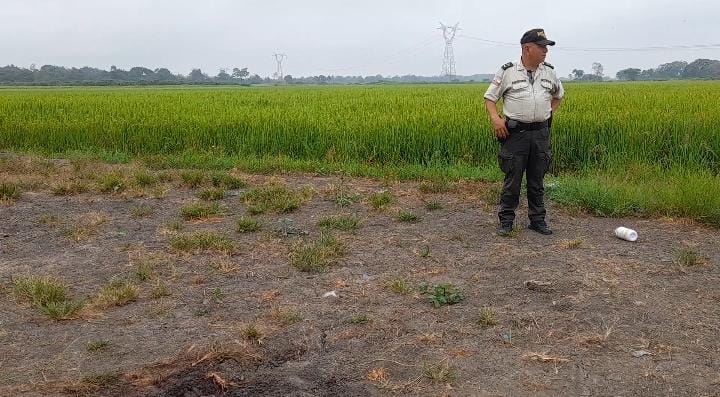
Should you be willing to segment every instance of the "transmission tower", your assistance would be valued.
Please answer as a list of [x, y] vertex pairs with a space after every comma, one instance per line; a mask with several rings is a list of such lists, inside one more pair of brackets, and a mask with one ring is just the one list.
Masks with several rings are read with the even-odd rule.
[[447, 26], [442, 23], [440, 23], [438, 30], [442, 30], [445, 43], [445, 47], [442, 70], [442, 75], [450, 77], [455, 76], [455, 62], [453, 48], [453, 41], [457, 32], [459, 23], [457, 23], [453, 26]]
[[286, 59], [287, 59], [287, 54], [276, 53], [272, 55], [275, 59], [277, 64], [277, 69], [273, 77], [279, 81], [282, 81], [284, 77], [283, 72], [282, 66], [282, 62]]

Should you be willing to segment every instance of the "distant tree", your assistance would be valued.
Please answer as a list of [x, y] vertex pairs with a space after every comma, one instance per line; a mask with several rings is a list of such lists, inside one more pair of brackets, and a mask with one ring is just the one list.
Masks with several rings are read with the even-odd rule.
[[661, 65], [656, 68], [654, 73], [656, 77], [661, 78], [674, 79], [678, 79], [682, 77], [685, 69], [688, 65], [688, 63], [684, 61], [673, 61], [675, 62], [666, 63]]
[[237, 68], [233, 68], [233, 70], [232, 77], [241, 79], [245, 78], [249, 76], [249, 73], [246, 67], [241, 69]]
[[205, 75], [199, 68], [197, 69], [193, 69], [190, 73], [188, 77], [189, 80], [193, 82], [202, 82], [207, 80], [209, 76]]
[[154, 71], [156, 77], [158, 81], [165, 82], [170, 82], [175, 81], [177, 80], [177, 76], [173, 75], [168, 69], [164, 68], [159, 68]]
[[686, 66], [683, 73], [683, 77], [688, 78], [720, 78], [720, 74], [718, 74], [720, 66], [720, 61], [716, 60], [704, 59], [697, 59]]
[[232, 77], [227, 72], [225, 69], [220, 69], [218, 75], [215, 77], [216, 81], [225, 82], [230, 81]]
[[640, 77], [641, 71], [640, 69], [634, 68], [628, 68], [619, 71], [616, 73], [616, 77], [618, 80], [635, 81]]
[[584, 75], [585, 73], [583, 70], [579, 69], [573, 69], [572, 74], [574, 76], [573, 79], [577, 80], [581, 79]]
[[604, 69], [601, 63], [597, 62], [594, 62], [592, 65], [593, 74], [596, 76], [601, 77], [603, 76]]
[[287, 84], [291, 84], [293, 82], [293, 78], [292, 75], [286, 75], [284, 76], [284, 80]]

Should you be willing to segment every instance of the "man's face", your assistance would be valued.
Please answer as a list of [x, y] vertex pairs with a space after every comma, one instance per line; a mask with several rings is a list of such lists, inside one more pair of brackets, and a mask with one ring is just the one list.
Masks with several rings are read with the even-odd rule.
[[548, 50], [546, 45], [541, 45], [534, 43], [526, 43], [526, 50], [527, 60], [530, 64], [537, 65], [545, 61], [546, 55]]

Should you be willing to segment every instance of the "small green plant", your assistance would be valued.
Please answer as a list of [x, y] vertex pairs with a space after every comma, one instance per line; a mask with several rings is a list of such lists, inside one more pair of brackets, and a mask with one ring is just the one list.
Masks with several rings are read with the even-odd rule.
[[428, 258], [430, 255], [430, 247], [427, 245], [426, 245], [422, 247], [419, 253], [419, 256], [423, 258]]
[[236, 249], [235, 244], [226, 236], [211, 232], [200, 232], [192, 234], [175, 236], [171, 238], [170, 243], [171, 248], [180, 251], [207, 251], [230, 252]]
[[206, 174], [201, 171], [191, 170], [188, 171], [184, 171], [180, 173], [180, 177], [184, 185], [190, 188], [196, 188], [203, 185], [206, 180]]
[[211, 298], [212, 302], [217, 304], [221, 302], [222, 298], [222, 294], [223, 295], [221, 290], [218, 286], [211, 291]]
[[94, 341], [88, 342], [87, 347], [87, 351], [92, 352], [96, 352], [108, 349], [112, 344], [111, 341], [107, 340], [98, 340]]
[[412, 292], [411, 287], [404, 279], [400, 278], [391, 280], [386, 283], [386, 288], [394, 292], [399, 294], [406, 295]]
[[19, 187], [15, 184], [9, 183], [0, 183], [0, 199], [5, 200], [15, 200], [19, 199], [21, 195], [21, 191]]
[[14, 280], [14, 290], [17, 297], [30, 300], [32, 306], [42, 313], [53, 319], [58, 320], [68, 319], [85, 305], [85, 301], [71, 301], [68, 297], [68, 287], [60, 281], [45, 277], [31, 276], [18, 278]]
[[248, 191], [241, 197], [248, 207], [248, 212], [252, 214], [261, 214], [270, 211], [283, 214], [292, 212], [296, 210], [306, 201], [311, 197], [312, 191], [308, 189], [301, 191], [297, 191], [291, 190], [283, 186], [273, 186], [269, 187], [254, 189]]
[[441, 363], [434, 364], [425, 364], [423, 370], [424, 376], [434, 383], [450, 383], [458, 378], [457, 373], [448, 363]]
[[176, 220], [175, 221], [171, 221], [167, 223], [166, 227], [168, 230], [175, 231], [179, 231], [183, 229], [185, 225], [184, 225], [182, 221]]
[[376, 209], [380, 209], [394, 202], [394, 198], [390, 192], [383, 192], [379, 193], [376, 193], [369, 196], [368, 200], [372, 207]]
[[197, 197], [203, 200], [209, 201], [222, 200], [225, 196], [225, 190], [221, 188], [212, 187], [214, 188], [204, 188], [197, 192], [196, 197]]
[[334, 217], [327, 217], [323, 218], [318, 221], [318, 226], [327, 229], [332, 229], [344, 231], [356, 230], [359, 226], [359, 219], [354, 216], [338, 216]]
[[212, 185], [216, 187], [221, 187], [226, 189], [233, 190], [242, 188], [247, 187], [247, 183], [241, 179], [232, 175], [224, 173], [216, 173], [211, 176]]
[[368, 316], [364, 314], [359, 314], [361, 315], [356, 315], [350, 318], [349, 321], [350, 324], [361, 325], [369, 323], [371, 320]]
[[674, 252], [673, 257], [673, 263], [674, 263], [682, 268], [687, 267], [692, 267], [701, 265], [705, 263], [706, 258], [691, 250], [685, 249], [679, 249]]
[[208, 218], [225, 214], [225, 209], [221, 205], [217, 203], [207, 204], [197, 203], [193, 203], [181, 207], [180, 212], [181, 216], [186, 220], [194, 220]]
[[453, 184], [446, 180], [434, 180], [430, 181], [423, 181], [419, 184], [418, 188], [420, 192], [425, 194], [438, 193], [443, 193], [455, 190], [455, 187]]
[[130, 208], [130, 213], [131, 217], [136, 218], [143, 218], [148, 217], [154, 213], [154, 209], [150, 206], [145, 204], [141, 204], [143, 205], [134, 206]]
[[477, 322], [481, 327], [489, 327], [497, 325], [496, 315], [494, 310], [488, 306], [481, 308]]
[[124, 175], [120, 172], [112, 172], [100, 176], [97, 180], [98, 190], [103, 193], [119, 193], [125, 190], [126, 184], [125, 185]]
[[464, 300], [464, 291], [461, 289], [451, 284], [440, 284], [434, 285], [427, 283], [422, 283], [419, 287], [420, 293], [428, 296], [431, 302], [436, 308], [445, 305], [451, 305], [456, 304]]
[[326, 270], [331, 266], [336, 263], [337, 259], [341, 257], [345, 254], [345, 248], [343, 244], [330, 235], [324, 234], [316, 241], [309, 244], [298, 244], [291, 249], [290, 256], [290, 264], [302, 272], [321, 272]]
[[236, 230], [238, 233], [242, 233], [255, 232], [260, 230], [261, 226], [258, 221], [249, 218], [241, 217], [237, 222], [236, 226]]
[[113, 306], [122, 306], [137, 300], [138, 296], [138, 288], [127, 280], [121, 277], [114, 277], [109, 280], [107, 284], [102, 287], [96, 299], [96, 304], [100, 307], [106, 308]]
[[397, 214], [397, 219], [402, 222], [412, 223], [416, 223], [419, 222], [419, 217], [413, 212], [409, 210], [402, 210]]
[[135, 185], [142, 188], [145, 187], [153, 186], [158, 183], [159, 179], [158, 177], [147, 171], [142, 170], [138, 171], [134, 174], [134, 181]]
[[444, 208], [442, 204], [440, 202], [436, 201], [430, 201], [425, 203], [425, 207], [428, 211], [432, 211], [439, 210]]

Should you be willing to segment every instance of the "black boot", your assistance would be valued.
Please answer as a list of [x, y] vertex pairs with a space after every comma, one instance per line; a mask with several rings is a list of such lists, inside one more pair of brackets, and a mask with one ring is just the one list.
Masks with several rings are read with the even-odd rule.
[[545, 235], [550, 235], [554, 232], [550, 229], [545, 221], [534, 221], [536, 222], [532, 222], [528, 225], [528, 229], [532, 230], [538, 233]]

